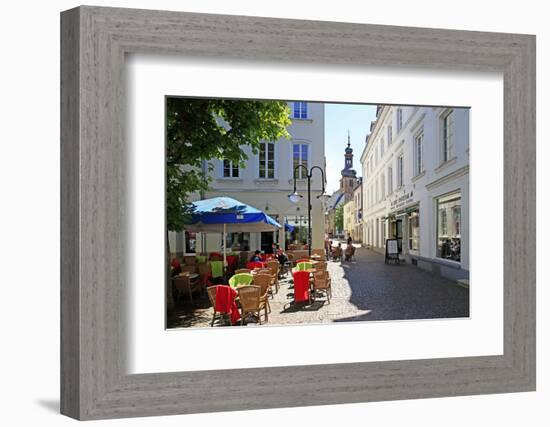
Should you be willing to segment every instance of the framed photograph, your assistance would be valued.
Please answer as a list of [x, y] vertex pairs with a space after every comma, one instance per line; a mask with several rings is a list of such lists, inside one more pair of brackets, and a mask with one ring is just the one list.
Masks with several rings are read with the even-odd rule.
[[61, 13], [61, 413], [82, 420], [528, 391], [535, 389], [535, 36], [82, 6]]

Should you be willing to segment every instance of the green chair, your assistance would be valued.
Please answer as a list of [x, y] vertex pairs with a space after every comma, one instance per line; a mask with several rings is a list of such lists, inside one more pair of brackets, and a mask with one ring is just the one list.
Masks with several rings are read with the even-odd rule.
[[229, 284], [232, 288], [236, 288], [238, 286], [247, 286], [251, 284], [253, 280], [253, 275], [249, 273], [240, 273], [232, 276], [229, 280]]
[[308, 262], [301, 262], [297, 264], [295, 268], [292, 269], [293, 273], [297, 271], [303, 271], [311, 269], [313, 269], [313, 264]]
[[224, 277], [223, 276], [223, 261], [210, 261], [212, 273], [212, 278]]

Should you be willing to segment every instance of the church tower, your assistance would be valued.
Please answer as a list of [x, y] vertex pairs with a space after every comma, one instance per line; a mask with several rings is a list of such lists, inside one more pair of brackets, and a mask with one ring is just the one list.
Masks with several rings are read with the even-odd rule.
[[350, 200], [353, 196], [353, 190], [357, 182], [357, 174], [353, 167], [353, 150], [351, 147], [349, 129], [348, 132], [348, 140], [347, 145], [344, 156], [345, 160], [345, 168], [341, 171], [340, 186], [340, 190], [342, 194], [344, 194], [345, 201]]

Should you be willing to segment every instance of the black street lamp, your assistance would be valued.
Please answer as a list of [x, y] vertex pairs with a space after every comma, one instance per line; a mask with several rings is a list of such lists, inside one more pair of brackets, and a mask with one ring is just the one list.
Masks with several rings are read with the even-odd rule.
[[300, 201], [303, 196], [297, 192], [296, 188], [297, 172], [300, 168], [304, 169], [307, 179], [307, 192], [308, 214], [308, 253], [311, 257], [312, 242], [311, 233], [311, 212], [312, 208], [311, 201], [311, 180], [314, 169], [318, 169], [321, 173], [322, 181], [322, 189], [321, 194], [317, 196], [318, 199], [324, 195], [325, 188], [324, 184], [325, 180], [325, 176], [324, 171], [321, 167], [317, 166], [312, 166], [309, 171], [305, 165], [299, 164], [294, 169], [294, 180], [293, 193], [288, 196], [291, 202], [296, 203]]

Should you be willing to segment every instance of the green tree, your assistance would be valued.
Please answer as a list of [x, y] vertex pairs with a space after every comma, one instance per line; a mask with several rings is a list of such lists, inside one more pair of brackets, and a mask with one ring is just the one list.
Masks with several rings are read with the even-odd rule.
[[335, 210], [335, 228], [336, 230], [341, 232], [343, 230], [344, 226], [343, 209], [343, 205], [339, 205]]
[[282, 137], [288, 138], [287, 126], [291, 123], [289, 117], [290, 111], [286, 102], [276, 101], [253, 101], [213, 99], [167, 98], [166, 135], [167, 139], [166, 156], [167, 230], [180, 232], [190, 211], [190, 193], [207, 191], [209, 181], [208, 172], [203, 167], [206, 161], [217, 159], [225, 159], [241, 165], [247, 160], [247, 156], [243, 150], [243, 146], [250, 146], [256, 155], [262, 141], [275, 141]]

